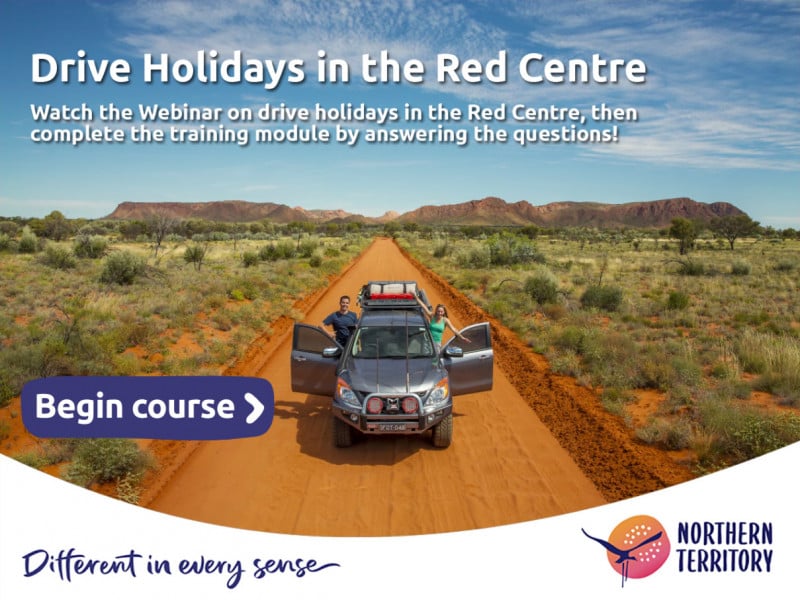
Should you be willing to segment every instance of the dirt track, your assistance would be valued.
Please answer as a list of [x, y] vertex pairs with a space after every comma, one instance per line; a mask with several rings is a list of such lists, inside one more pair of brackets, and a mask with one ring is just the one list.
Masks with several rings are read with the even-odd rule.
[[[291, 393], [288, 374], [291, 339], [291, 320], [274, 324], [271, 336], [254, 345], [246, 357], [228, 373], [268, 378], [275, 390], [275, 417], [269, 432], [257, 438], [187, 444], [162, 442], [153, 446], [157, 454], [170, 453], [174, 468], [163, 471], [142, 500], [150, 509], [210, 523], [269, 532], [324, 536], [376, 536], [438, 533], [522, 522], [583, 509], [665, 487], [691, 478], [664, 454], [635, 443], [623, 425], [600, 408], [596, 396], [567, 379], [549, 375], [546, 364], [498, 323], [492, 323], [496, 357], [493, 392], [456, 397], [453, 445], [445, 450], [435, 450], [426, 438], [414, 436], [372, 437], [347, 449], [336, 449], [332, 442], [332, 425], [327, 398]], [[391, 240], [378, 240], [322, 294], [308, 300], [304, 322], [317, 324], [338, 305], [338, 297], [345, 292], [354, 297], [362, 284], [370, 279], [414, 279], [427, 291], [431, 302], [445, 302], [456, 327], [490, 319], [440, 278], [408, 259]]]

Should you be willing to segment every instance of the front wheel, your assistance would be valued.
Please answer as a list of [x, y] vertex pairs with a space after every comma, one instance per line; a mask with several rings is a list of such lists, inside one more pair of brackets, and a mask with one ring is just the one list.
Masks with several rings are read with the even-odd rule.
[[334, 442], [336, 447], [344, 448], [352, 445], [353, 441], [353, 431], [351, 427], [337, 417], [333, 417], [334, 425]]
[[445, 418], [432, 428], [432, 442], [435, 448], [448, 448], [452, 441], [453, 427], [453, 416], [452, 413], [445, 417]]

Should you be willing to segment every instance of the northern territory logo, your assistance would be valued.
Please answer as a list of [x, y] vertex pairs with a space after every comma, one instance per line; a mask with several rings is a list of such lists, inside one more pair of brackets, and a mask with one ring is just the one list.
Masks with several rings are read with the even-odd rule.
[[585, 536], [597, 542], [607, 550], [607, 558], [611, 567], [621, 575], [623, 588], [627, 578], [639, 579], [651, 575], [661, 567], [669, 556], [670, 548], [670, 542], [663, 526], [654, 517], [643, 515], [638, 515], [625, 520], [615, 527], [607, 541], [593, 536], [581, 529]]

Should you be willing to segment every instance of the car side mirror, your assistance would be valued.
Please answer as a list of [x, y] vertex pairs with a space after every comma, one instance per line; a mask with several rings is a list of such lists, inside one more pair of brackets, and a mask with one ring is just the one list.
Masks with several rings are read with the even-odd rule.
[[450, 357], [462, 357], [464, 354], [463, 349], [457, 346], [448, 346], [446, 349], [445, 354]]
[[333, 358], [338, 357], [341, 353], [341, 349], [338, 347], [327, 347], [329, 348], [324, 348], [322, 352], [322, 356], [326, 358]]

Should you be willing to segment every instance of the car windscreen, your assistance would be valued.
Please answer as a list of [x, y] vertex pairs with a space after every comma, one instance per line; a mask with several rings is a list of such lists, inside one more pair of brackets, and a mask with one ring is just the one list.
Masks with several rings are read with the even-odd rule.
[[434, 356], [434, 347], [427, 327], [419, 325], [409, 326], [362, 326], [355, 332], [351, 350], [352, 357], [366, 359], [401, 358], [428, 358]]

